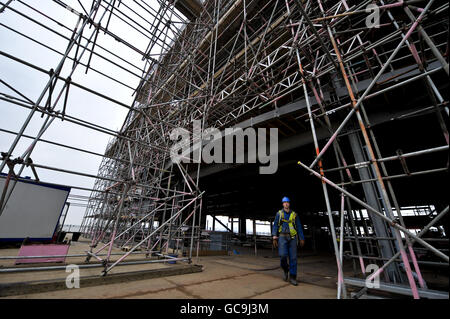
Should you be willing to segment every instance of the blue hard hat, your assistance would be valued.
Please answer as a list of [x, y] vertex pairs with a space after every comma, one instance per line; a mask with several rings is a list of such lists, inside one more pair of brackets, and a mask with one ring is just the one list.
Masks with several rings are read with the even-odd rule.
[[283, 197], [282, 199], [282, 203], [285, 202], [290, 202], [290, 199], [287, 197]]

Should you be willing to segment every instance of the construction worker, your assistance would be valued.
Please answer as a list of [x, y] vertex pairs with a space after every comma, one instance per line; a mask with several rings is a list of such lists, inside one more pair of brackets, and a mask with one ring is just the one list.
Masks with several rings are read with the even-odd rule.
[[282, 201], [283, 209], [278, 211], [275, 217], [272, 230], [273, 240], [273, 245], [279, 249], [280, 263], [284, 273], [284, 281], [289, 281], [292, 285], [297, 286], [297, 246], [298, 236], [300, 239], [300, 247], [304, 247], [304, 236], [302, 227], [298, 215], [290, 209], [290, 201], [288, 197], [283, 197]]

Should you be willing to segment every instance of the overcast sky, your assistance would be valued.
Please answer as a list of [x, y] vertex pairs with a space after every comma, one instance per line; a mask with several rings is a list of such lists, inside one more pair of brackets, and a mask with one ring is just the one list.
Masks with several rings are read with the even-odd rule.
[[[7, 8], [0, 16], [0, 50], [47, 70], [56, 68], [62, 56], [6, 28], [9, 27], [43, 43], [60, 52], [65, 52], [68, 41], [41, 27]], [[66, 114], [115, 130], [120, 129], [128, 110], [125, 108], [72, 86], [70, 90]], [[32, 160], [39, 164], [93, 174], [97, 174], [101, 157], [87, 154], [41, 142], [39, 142], [31, 155]], [[96, 152], [103, 154], [108, 141], [111, 136], [64, 121], [55, 120], [41, 138]], [[38, 98], [50, 77], [29, 67], [0, 55], [0, 78], [34, 101]], [[79, 65], [73, 76], [72, 80], [131, 106], [133, 99], [132, 90], [100, 75], [91, 70], [85, 75], [85, 67]], [[15, 132], [19, 131], [29, 113], [29, 109], [4, 101], [0, 101], [0, 127]], [[25, 2], [72, 29], [78, 20], [77, 16], [50, 0], [30, 1]], [[42, 169], [37, 169], [40, 179], [44, 182], [50, 182], [72, 186], [93, 187], [94, 179]], [[101, 32], [96, 42], [143, 69], [144, 64], [140, 55]], [[125, 38], [140, 50], [145, 51], [149, 40], [113, 16], [108, 29]], [[129, 73], [114, 66], [98, 57], [93, 56], [91, 62], [91, 66], [116, 78], [134, 88], [138, 85], [139, 79]], [[13, 1], [11, 7], [68, 37], [72, 36], [70, 31], [65, 29], [17, 1]], [[36, 113], [25, 131], [26, 135], [36, 136], [44, 120], [40, 113]], [[85, 208], [71, 207], [65, 224], [80, 224]], [[6, 152], [14, 139], [14, 135], [0, 132], [0, 151]], [[13, 153], [13, 158], [21, 156], [30, 143], [30, 139], [22, 138]], [[71, 70], [72, 62], [67, 60], [61, 74], [65, 78]], [[77, 0], [63, 0], [77, 11], [82, 10]], [[17, 97], [18, 95], [0, 83], [0, 93], [7, 94]], [[119, 60], [96, 47], [96, 51], [117, 62]], [[90, 195], [87, 191], [72, 190], [71, 194]], [[140, 75], [138, 70], [120, 61], [126, 68]], [[123, 2], [135, 9], [139, 10], [132, 0]], [[92, 2], [83, 0], [83, 4], [88, 11]], [[21, 176], [33, 176], [28, 167]], [[93, 29], [87, 28], [83, 35], [89, 37]], [[89, 56], [87, 51], [81, 60], [86, 63]], [[55, 109], [61, 110], [63, 105], [62, 98]], [[142, 19], [140, 23], [149, 27]], [[63, 85], [60, 80], [58, 89]], [[74, 56], [74, 49], [69, 56]], [[156, 1], [145, 1], [150, 4]], [[106, 17], [102, 26], [106, 25]], [[121, 5], [121, 10], [127, 10]]]

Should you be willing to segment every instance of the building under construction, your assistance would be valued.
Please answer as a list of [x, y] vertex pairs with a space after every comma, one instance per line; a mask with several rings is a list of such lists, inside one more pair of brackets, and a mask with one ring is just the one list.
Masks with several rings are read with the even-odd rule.
[[[76, 26], [58, 25], [67, 32], [65, 51], [61, 51], [52, 69], [48, 70], [8, 52], [8, 45], [1, 44], [2, 58], [44, 74], [42, 95], [32, 100], [8, 82], [8, 74], [1, 74], [1, 101], [11, 107], [26, 108], [30, 114], [18, 131], [1, 130], [14, 137], [9, 149], [2, 150], [2, 171], [5, 175], [0, 208], [4, 209], [26, 167], [33, 172], [32, 180], [39, 182], [39, 171], [50, 170], [61, 175], [61, 184], [72, 188], [69, 200], [83, 199], [86, 209], [79, 232], [90, 244], [83, 263], [99, 262], [98, 274], [106, 277], [114, 269], [139, 254], [152, 263], [193, 263], [207, 255], [246, 253], [259, 259], [273, 248], [270, 234], [260, 236], [256, 229], [259, 224], [272, 225], [283, 196], [289, 196], [303, 224], [306, 244], [303, 250], [311, 254], [326, 256], [334, 268], [334, 287], [338, 298], [369, 296], [428, 298], [448, 298], [448, 202], [445, 193], [449, 162], [448, 151], [448, 58], [449, 48], [448, 3], [444, 1], [248, 0], [93, 1], [88, 5], [70, 5], [64, 0], [53, 0], [54, 4], [77, 18]], [[230, 163], [206, 163], [201, 160], [201, 149], [207, 142], [204, 136], [196, 134], [193, 123], [201, 123], [201, 128], [213, 128], [222, 133], [229, 127], [249, 138], [246, 129], [277, 128], [277, 170], [272, 174], [260, 174], [260, 165], [249, 160], [249, 153]], [[32, 159], [34, 149], [51, 142], [41, 137], [54, 120], [111, 136], [104, 153], [80, 148], [74, 150], [102, 158], [97, 175], [83, 171], [83, 162], [76, 170], [50, 166]], [[127, 115], [120, 130], [112, 130], [97, 123], [74, 116], [66, 105], [73, 87], [92, 96], [127, 109]], [[130, 89], [134, 102], [126, 104], [90, 87], [72, 74], [78, 69], [93, 72], [121, 86], [131, 87], [114, 70], [129, 72], [140, 84]], [[30, 20], [41, 27], [60, 21], [27, 1], [1, 1], [0, 18], [7, 12], [27, 18], [26, 9], [39, 16]], [[184, 155], [189, 161], [173, 162], [171, 133], [180, 127], [192, 136], [192, 143]], [[66, 173], [92, 179], [92, 188], [70, 185], [63, 181]], [[1, 27], [51, 51], [51, 45], [2, 23]], [[25, 130], [32, 116], [41, 117], [42, 126], [37, 135], [25, 136]], [[368, 290], [366, 282], [371, 265], [380, 279], [380, 288]], [[117, 52], [98, 43], [103, 36], [121, 44], [125, 49]], [[139, 33], [141, 37], [129, 37], [125, 29], [113, 28], [114, 20]], [[22, 155], [14, 149], [25, 138], [28, 146]], [[225, 231], [210, 230], [206, 220], [222, 225]], [[109, 64], [93, 63], [92, 56]], [[218, 216], [226, 216], [230, 222], [226, 223]], [[248, 229], [247, 220], [252, 220], [252, 229]], [[126, 49], [136, 60], [123, 53]], [[60, 148], [72, 147], [61, 143]]]

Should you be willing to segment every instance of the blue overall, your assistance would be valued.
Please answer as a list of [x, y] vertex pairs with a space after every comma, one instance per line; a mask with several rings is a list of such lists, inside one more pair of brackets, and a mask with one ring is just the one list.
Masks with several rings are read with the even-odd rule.
[[[295, 278], [297, 274], [297, 237], [291, 238], [289, 228], [289, 224], [286, 222], [281, 222], [282, 229], [281, 230], [281, 235], [279, 232], [279, 214], [277, 213], [273, 224], [272, 233], [273, 236], [278, 236], [278, 246], [280, 259], [280, 263], [281, 267], [285, 272], [289, 271], [291, 277]], [[298, 214], [295, 219], [295, 227], [297, 231], [297, 235], [302, 240], [304, 240], [304, 236], [302, 226]], [[289, 220], [290, 215], [292, 211], [286, 212], [282, 209], [282, 213], [284, 213], [284, 219]], [[289, 264], [287, 263], [289, 258]]]

